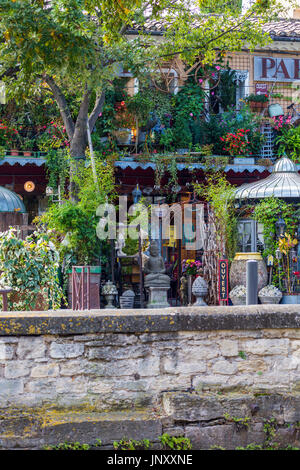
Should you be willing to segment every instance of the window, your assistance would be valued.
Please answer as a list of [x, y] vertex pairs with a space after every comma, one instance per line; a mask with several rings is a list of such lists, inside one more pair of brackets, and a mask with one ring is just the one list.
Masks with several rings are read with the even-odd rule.
[[263, 225], [256, 222], [255, 220], [246, 219], [238, 222], [238, 250], [241, 252], [256, 252], [264, 250]]

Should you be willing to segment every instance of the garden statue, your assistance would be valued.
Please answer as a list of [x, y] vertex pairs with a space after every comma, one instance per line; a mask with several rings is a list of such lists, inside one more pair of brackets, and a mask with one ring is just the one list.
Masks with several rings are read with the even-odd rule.
[[188, 304], [188, 282], [186, 276], [183, 275], [180, 279], [180, 293], [181, 305], [183, 306], [187, 306]]
[[144, 284], [145, 288], [158, 286], [159, 287], [170, 287], [170, 277], [165, 274], [166, 270], [163, 258], [159, 255], [159, 251], [158, 246], [156, 241], [151, 241], [150, 248], [150, 253], [148, 258], [145, 262], [144, 268], [145, 278]]
[[166, 272], [165, 265], [163, 259], [159, 254], [157, 242], [153, 240], [150, 245], [149, 256], [145, 262], [144, 269], [145, 276], [144, 283], [145, 288], [149, 290], [149, 301], [146, 308], [166, 308], [170, 306], [167, 300], [167, 293], [170, 288], [170, 277], [164, 273]]

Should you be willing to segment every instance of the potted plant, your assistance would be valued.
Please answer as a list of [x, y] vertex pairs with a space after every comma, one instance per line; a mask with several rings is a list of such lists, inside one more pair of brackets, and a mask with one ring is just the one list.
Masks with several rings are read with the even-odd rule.
[[269, 99], [269, 98], [268, 94], [251, 94], [244, 98], [244, 99], [248, 104], [249, 102], [250, 109], [255, 112], [260, 112], [267, 107]]
[[115, 125], [117, 129], [113, 131], [113, 134], [116, 138], [118, 145], [130, 145], [132, 138], [132, 130], [135, 126], [135, 121], [134, 117], [127, 109], [125, 101], [116, 104], [115, 108], [117, 112], [115, 118]]
[[201, 266], [202, 268], [202, 264], [200, 261], [193, 259], [184, 259], [182, 262], [182, 273], [186, 275], [187, 277], [187, 281], [188, 295], [189, 303], [191, 303], [192, 291], [192, 287], [193, 281], [200, 272]]
[[24, 157], [25, 156], [30, 156], [32, 155], [32, 151], [34, 147], [35, 143], [35, 140], [27, 137], [25, 138], [24, 139], [22, 144], [23, 150]]
[[236, 132], [231, 132], [227, 133], [224, 137], [220, 137], [220, 139], [223, 143], [224, 146], [223, 149], [224, 150], [234, 157], [234, 164], [254, 164], [256, 160], [252, 157], [247, 157], [247, 155], [251, 155], [250, 147], [249, 143], [248, 134], [250, 131], [250, 129], [239, 128]]
[[278, 304], [280, 301], [282, 297], [282, 293], [281, 292], [276, 286], [270, 284], [262, 288], [258, 293], [258, 297], [261, 303], [264, 304]]
[[231, 290], [229, 294], [229, 298], [231, 299], [233, 305], [246, 305], [246, 287], [243, 285], [237, 285]]
[[278, 245], [278, 258], [280, 271], [282, 271], [281, 275], [281, 279], [284, 285], [283, 294], [282, 298], [281, 303], [286, 304], [296, 304], [300, 303], [300, 295], [294, 292], [295, 272], [293, 271], [294, 257], [294, 247], [298, 244], [298, 240], [287, 233], [283, 234], [285, 235], [279, 238]]

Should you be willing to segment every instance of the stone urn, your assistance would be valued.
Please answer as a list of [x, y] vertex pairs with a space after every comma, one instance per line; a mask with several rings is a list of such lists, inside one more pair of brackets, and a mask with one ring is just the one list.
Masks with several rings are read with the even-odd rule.
[[205, 306], [207, 305], [203, 298], [207, 295], [208, 291], [208, 286], [206, 281], [205, 281], [203, 277], [199, 276], [198, 275], [192, 285], [192, 292], [195, 297], [196, 297], [196, 302], [192, 305], [197, 306]]
[[114, 309], [115, 307], [113, 303], [115, 297], [118, 293], [116, 286], [110, 281], [107, 281], [105, 285], [103, 286], [102, 290], [102, 294], [104, 295], [107, 302], [107, 305], [103, 308], [108, 309]]
[[246, 264], [248, 260], [256, 260], [258, 263], [258, 291], [259, 291], [268, 284], [268, 277], [267, 266], [260, 253], [236, 253], [233, 261], [232, 261], [229, 275], [230, 289], [232, 289], [238, 285], [242, 285], [246, 286]]

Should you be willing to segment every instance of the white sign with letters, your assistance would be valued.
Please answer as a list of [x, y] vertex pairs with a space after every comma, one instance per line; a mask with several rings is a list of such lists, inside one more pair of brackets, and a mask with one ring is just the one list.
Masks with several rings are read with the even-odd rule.
[[280, 58], [270, 57], [254, 56], [254, 80], [263, 81], [270, 81], [289, 82], [300, 81], [300, 59], [294, 58]]

